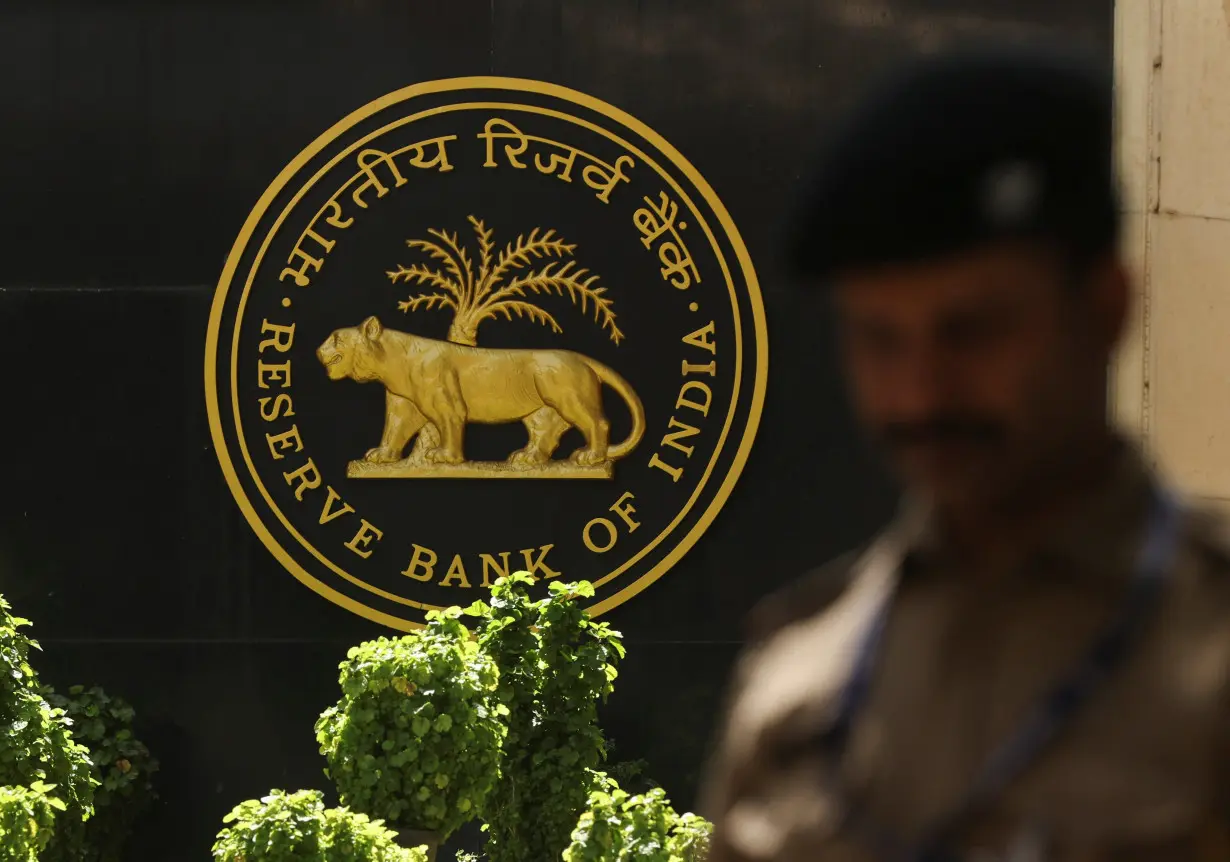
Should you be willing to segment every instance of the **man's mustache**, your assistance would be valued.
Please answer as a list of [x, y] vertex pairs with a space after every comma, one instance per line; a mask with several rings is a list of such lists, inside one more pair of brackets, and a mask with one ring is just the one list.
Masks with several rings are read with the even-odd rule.
[[894, 449], [937, 443], [963, 443], [992, 444], [1000, 442], [1005, 436], [1004, 428], [1000, 423], [984, 418], [974, 417], [942, 416], [920, 422], [894, 422], [883, 425], [878, 435], [882, 443]]

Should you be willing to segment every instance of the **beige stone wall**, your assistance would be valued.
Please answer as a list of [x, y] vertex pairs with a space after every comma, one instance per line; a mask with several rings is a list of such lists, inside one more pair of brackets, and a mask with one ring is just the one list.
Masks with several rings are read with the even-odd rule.
[[1187, 491], [1230, 506], [1230, 0], [1118, 0], [1116, 14], [1116, 56], [1119, 111], [1119, 164], [1125, 189], [1126, 247], [1140, 290], [1132, 332], [1118, 360], [1113, 397], [1116, 414], [1125, 425], [1141, 435], [1159, 464]]

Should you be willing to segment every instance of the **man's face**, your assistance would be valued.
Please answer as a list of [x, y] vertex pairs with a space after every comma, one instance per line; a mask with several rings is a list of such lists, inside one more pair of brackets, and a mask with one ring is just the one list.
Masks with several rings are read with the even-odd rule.
[[1059, 469], [1065, 455], [1104, 418], [1107, 363], [1122, 324], [1127, 302], [1126, 282], [1117, 266], [1101, 267], [1076, 285], [1056, 254], [1033, 245], [1009, 243], [933, 263], [909, 265], [853, 274], [839, 281], [836, 292], [843, 355], [855, 405], [862, 421], [886, 450], [904, 482], [944, 505], [977, 505], [997, 503], [1046, 471]]

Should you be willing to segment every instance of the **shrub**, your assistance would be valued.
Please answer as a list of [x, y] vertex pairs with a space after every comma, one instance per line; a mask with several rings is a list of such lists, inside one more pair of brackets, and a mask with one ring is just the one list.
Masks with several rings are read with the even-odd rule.
[[343, 803], [399, 828], [437, 832], [445, 838], [476, 815], [495, 781], [505, 728], [500, 715], [507, 711], [494, 698], [499, 675], [495, 665], [481, 650], [458, 619], [459, 608], [443, 613], [433, 612], [425, 629], [399, 639], [380, 638], [351, 649], [341, 667], [342, 699], [323, 713], [316, 726], [318, 740]]
[[65, 811], [65, 804], [50, 794], [53, 789], [48, 785], [39, 782], [29, 788], [8, 786], [0, 787], [0, 858], [8, 862], [38, 862], [40, 854], [52, 837], [56, 811]]
[[502, 751], [501, 776], [483, 811], [488, 837], [486, 851], [490, 862], [559, 859], [591, 790], [591, 772], [604, 759], [604, 739], [597, 721], [597, 705], [613, 690], [617, 661], [625, 654], [618, 634], [603, 623], [592, 622], [577, 600], [594, 594], [591, 584], [551, 584], [548, 597], [532, 603], [526, 588], [534, 582], [526, 572], [497, 580], [490, 603], [476, 603], [466, 612], [484, 619], [478, 642], [500, 668], [500, 700], [508, 709], [508, 734]]
[[701, 862], [707, 858], [714, 824], [697, 814], [689, 812], [678, 816], [678, 820], [672, 829], [670, 839], [670, 849], [686, 862]]
[[427, 862], [423, 849], [403, 849], [395, 843], [396, 833], [385, 828], [382, 822], [344, 808], [325, 809], [321, 791], [307, 790], [291, 793], [275, 790], [262, 799], [244, 801], [223, 819], [229, 825], [220, 832], [213, 847], [213, 858], [219, 862], [382, 862]]
[[655, 788], [642, 795], [631, 796], [605, 775], [599, 773], [594, 775], [597, 788], [589, 797], [587, 811], [582, 814], [572, 835], [572, 842], [562, 856], [566, 862], [700, 862], [707, 856], [712, 825], [695, 814], [676, 815], [662, 788]]
[[40, 693], [38, 679], [28, 660], [30, 650], [40, 647], [22, 631], [30, 622], [13, 616], [7, 602], [0, 596], [0, 724], [6, 731], [0, 739], [0, 786], [32, 787], [41, 782], [55, 787], [55, 797], [66, 806], [60, 821], [84, 820], [92, 814], [95, 780], [87, 749], [73, 740], [69, 722], [60, 709], [53, 708]]
[[620, 787], [635, 793], [642, 793], [660, 785], [647, 775], [648, 763], [645, 759], [623, 760], [612, 762], [612, 755], [616, 754], [616, 747], [614, 741], [608, 738], [606, 742], [606, 753], [607, 763], [605, 771]]
[[70, 820], [58, 824], [53, 846], [43, 858], [43, 862], [121, 862], [123, 848], [132, 832], [135, 823], [156, 798], [151, 777], [159, 766], [146, 747], [132, 735], [133, 708], [122, 699], [109, 695], [100, 687], [73, 686], [66, 696], [56, 694], [49, 686], [42, 691], [50, 705], [62, 710], [70, 721], [74, 739], [88, 748], [95, 778], [99, 783], [94, 796], [94, 814], [88, 821]]

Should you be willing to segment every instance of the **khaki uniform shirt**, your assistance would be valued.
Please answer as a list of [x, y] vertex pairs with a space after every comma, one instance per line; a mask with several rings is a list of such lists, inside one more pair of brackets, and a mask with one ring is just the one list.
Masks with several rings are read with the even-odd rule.
[[[702, 805], [715, 826], [710, 862], [871, 862], [877, 857], [843, 825], [842, 812], [850, 799], [877, 829], [909, 844], [958, 806], [989, 754], [1014, 735], [1025, 712], [1078, 662], [1123, 606], [1149, 517], [1151, 476], [1137, 452], [1128, 450], [1112, 480], [1074, 509], [1062, 528], [998, 572], [968, 572], [948, 557], [921, 515], [907, 512], [864, 552], [837, 562], [767, 603], [754, 618], [753, 640], [737, 667], [732, 698]], [[1129, 654], [1028, 769], [960, 831], [951, 849], [967, 860], [1046, 860], [1050, 862], [1230, 862], [1230, 683], [1230, 534], [1215, 516], [1184, 506], [1179, 541], [1156, 612]], [[871, 609], [889, 596], [892, 601], [868, 696], [840, 756], [826, 756], [814, 742], [832, 723]], [[876, 573], [893, 572], [891, 585]]]

